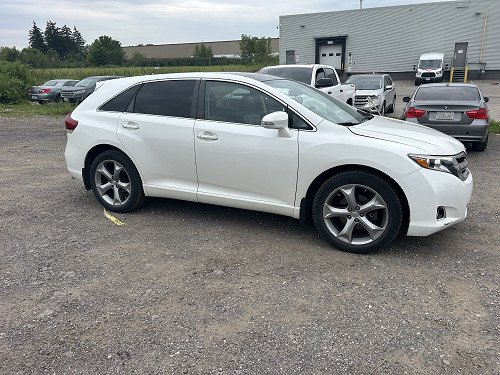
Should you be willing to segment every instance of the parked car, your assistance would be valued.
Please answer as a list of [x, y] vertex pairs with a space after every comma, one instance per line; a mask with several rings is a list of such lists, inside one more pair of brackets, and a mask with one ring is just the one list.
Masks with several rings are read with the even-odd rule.
[[72, 87], [68, 87], [63, 89], [61, 93], [61, 98], [65, 101], [76, 103], [80, 103], [91, 94], [95, 90], [97, 81], [98, 82], [120, 78], [122, 76], [95, 76], [91, 77], [88, 77], [78, 82]]
[[444, 65], [444, 53], [426, 53], [421, 55], [418, 64], [415, 76], [415, 86], [424, 83], [441, 82], [443, 81]]
[[283, 65], [266, 67], [261, 69], [258, 73], [266, 74], [298, 81], [312, 86], [350, 105], [354, 104], [355, 87], [351, 84], [342, 84], [335, 68], [327, 65], [321, 65], [314, 64], [310, 65]]
[[386, 112], [393, 113], [395, 109], [396, 97], [396, 88], [391, 78], [388, 74], [356, 74], [358, 75], [353, 75], [345, 82], [355, 84], [356, 90], [355, 100], [354, 103], [355, 107], [366, 111], [384, 116]]
[[145, 196], [164, 197], [268, 212], [306, 220], [311, 217], [320, 233], [339, 250], [362, 253], [371, 252], [389, 244], [401, 230], [412, 236], [427, 236], [464, 220], [472, 191], [472, 177], [469, 171], [464, 146], [456, 140], [436, 130], [362, 112], [302, 83], [268, 75], [247, 73], [185, 73], [132, 77], [106, 82], [66, 117], [67, 140], [65, 158], [70, 174], [94, 193], [97, 199], [106, 209], [117, 212], [129, 212], [141, 206]]
[[58, 79], [48, 81], [41, 85], [37, 86], [31, 86], [28, 92], [28, 96], [30, 101], [39, 103], [44, 104], [50, 102], [58, 102], [61, 98], [61, 93], [62, 89], [74, 86], [79, 80]]
[[422, 86], [416, 89], [412, 97], [404, 97], [403, 101], [407, 102], [402, 117], [406, 121], [427, 126], [433, 128], [451, 136], [463, 142], [472, 142], [472, 150], [483, 151], [487, 148], [489, 128], [489, 118], [487, 106], [488, 98], [484, 97], [479, 87], [473, 84], [451, 83], [437, 83]]

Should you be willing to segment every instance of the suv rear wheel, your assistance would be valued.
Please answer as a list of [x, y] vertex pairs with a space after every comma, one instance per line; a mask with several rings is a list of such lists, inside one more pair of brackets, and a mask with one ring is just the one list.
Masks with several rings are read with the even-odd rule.
[[373, 252], [389, 244], [397, 235], [402, 225], [403, 213], [402, 205], [394, 188], [384, 179], [373, 173], [362, 171], [348, 171], [336, 175], [327, 180], [317, 192], [313, 203], [312, 212], [315, 225], [324, 238], [339, 250], [356, 253], [368, 253]]
[[129, 212], [138, 208], [144, 202], [144, 193], [142, 187], [142, 182], [139, 174], [133, 163], [127, 156], [120, 152], [115, 150], [109, 150], [98, 155], [93, 161], [90, 168], [90, 181], [92, 190], [97, 199], [106, 209], [116, 212]]

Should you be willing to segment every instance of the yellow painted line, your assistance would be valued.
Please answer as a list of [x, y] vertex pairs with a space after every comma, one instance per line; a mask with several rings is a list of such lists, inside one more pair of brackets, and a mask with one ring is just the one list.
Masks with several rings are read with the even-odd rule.
[[104, 208], [104, 213], [105, 217], [115, 224], [115, 225], [120, 226], [125, 226], [126, 224], [118, 219], [112, 215]]

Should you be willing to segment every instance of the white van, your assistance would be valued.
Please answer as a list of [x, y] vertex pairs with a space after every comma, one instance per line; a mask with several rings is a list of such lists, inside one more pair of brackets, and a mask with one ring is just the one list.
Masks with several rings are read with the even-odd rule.
[[444, 66], [443, 67], [444, 59], [444, 53], [423, 53], [420, 57], [416, 72], [415, 81], [415, 85], [418, 85], [422, 83], [438, 82], [442, 82], [443, 78]]

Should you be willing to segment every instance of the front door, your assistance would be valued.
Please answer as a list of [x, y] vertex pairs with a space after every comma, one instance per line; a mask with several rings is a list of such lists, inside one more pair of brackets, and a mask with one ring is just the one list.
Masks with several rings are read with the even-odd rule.
[[466, 65], [467, 50], [468, 44], [467, 42], [460, 42], [462, 43], [457, 43], [455, 44], [455, 48], [453, 66], [456, 68], [464, 68]]
[[295, 50], [287, 50], [286, 53], [286, 64], [295, 64], [296, 60], [295, 59]]
[[340, 70], [342, 69], [342, 44], [329, 44], [325, 45], [320, 45], [320, 64], [329, 65], [334, 67], [335, 69]]
[[285, 106], [273, 98], [258, 90], [243, 84], [218, 81], [207, 81], [204, 96], [204, 119], [197, 119], [194, 130], [197, 172], [199, 185], [197, 197], [199, 202], [259, 210], [293, 216], [296, 188], [298, 164], [298, 130], [290, 129], [291, 137], [279, 137], [278, 130], [265, 128], [260, 125], [263, 117], [269, 113], [285, 110]]

